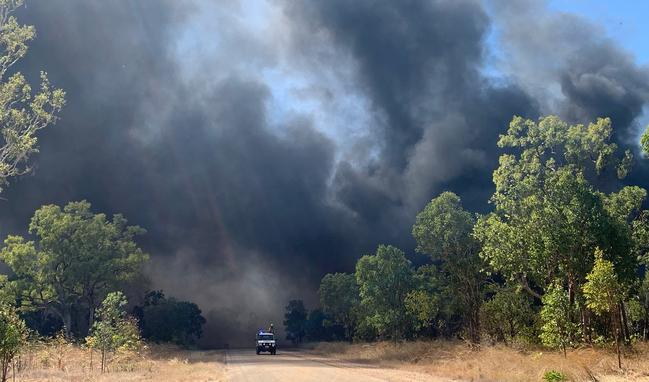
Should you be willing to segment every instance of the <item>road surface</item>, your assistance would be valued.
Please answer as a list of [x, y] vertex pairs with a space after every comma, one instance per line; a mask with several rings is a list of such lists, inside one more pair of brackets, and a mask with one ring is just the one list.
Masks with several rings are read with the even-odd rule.
[[370, 382], [387, 381], [405, 382], [416, 381], [446, 382], [451, 380], [439, 378], [426, 374], [387, 368], [375, 365], [337, 361], [332, 359], [303, 352], [290, 350], [279, 351], [275, 356], [265, 354], [255, 355], [255, 349], [249, 350], [231, 350], [226, 353], [226, 380], [234, 382], [266, 382], [289, 381], [324, 382], [349, 382], [366, 381]]

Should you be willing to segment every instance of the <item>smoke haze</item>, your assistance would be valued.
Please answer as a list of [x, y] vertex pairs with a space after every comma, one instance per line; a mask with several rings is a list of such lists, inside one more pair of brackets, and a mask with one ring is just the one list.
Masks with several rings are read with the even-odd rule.
[[[21, 22], [36, 25], [37, 37], [19, 68], [33, 79], [45, 68], [54, 84], [66, 90], [69, 100], [58, 125], [43, 132], [34, 175], [15, 180], [4, 194], [0, 210], [1, 233], [23, 233], [34, 210], [43, 204], [88, 199], [96, 211], [121, 214], [149, 230], [141, 242], [152, 258], [148, 273], [154, 288], [163, 288], [167, 294], [197, 302], [207, 316], [206, 344], [215, 345], [247, 339], [251, 331], [271, 321], [281, 327], [283, 308], [289, 298], [304, 298], [312, 308], [317, 302], [316, 287], [324, 272], [351, 271], [356, 259], [382, 243], [394, 244], [412, 253], [413, 243], [409, 232], [417, 211], [438, 192], [449, 189], [461, 195], [467, 207], [484, 212], [492, 190], [491, 175], [497, 161], [496, 139], [514, 115], [532, 118], [553, 112], [571, 121], [588, 121], [598, 116], [611, 116], [619, 144], [635, 149], [641, 116], [649, 98], [649, 71], [596, 26], [574, 15], [551, 12], [543, 2], [409, 0], [399, 1], [171, 1], [31, 0], [18, 14]], [[639, 163], [632, 181], [646, 185], [647, 164]]]

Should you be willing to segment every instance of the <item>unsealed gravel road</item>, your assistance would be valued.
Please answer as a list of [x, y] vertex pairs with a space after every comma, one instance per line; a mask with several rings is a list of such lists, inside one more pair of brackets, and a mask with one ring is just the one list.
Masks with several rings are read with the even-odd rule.
[[326, 382], [346, 382], [367, 381], [371, 382], [386, 381], [420, 381], [443, 382], [452, 381], [449, 379], [439, 378], [426, 374], [387, 368], [375, 365], [337, 361], [333, 359], [293, 350], [280, 351], [274, 356], [265, 354], [256, 355], [254, 349], [250, 350], [231, 350], [226, 353], [226, 380], [234, 382], [266, 382], [289, 381]]

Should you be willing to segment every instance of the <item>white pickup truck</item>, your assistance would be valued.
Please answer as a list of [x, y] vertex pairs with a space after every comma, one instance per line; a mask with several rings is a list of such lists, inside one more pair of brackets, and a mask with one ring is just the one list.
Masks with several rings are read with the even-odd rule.
[[256, 340], [256, 354], [258, 355], [262, 352], [268, 352], [272, 355], [276, 355], [276, 342], [274, 338], [274, 334], [273, 333], [261, 331], [257, 333]]

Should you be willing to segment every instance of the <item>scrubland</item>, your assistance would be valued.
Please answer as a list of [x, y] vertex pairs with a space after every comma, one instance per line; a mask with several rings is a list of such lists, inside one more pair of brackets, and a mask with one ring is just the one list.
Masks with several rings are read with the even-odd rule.
[[470, 347], [460, 342], [438, 341], [418, 341], [401, 343], [383, 342], [366, 344], [322, 343], [315, 345], [311, 351], [320, 355], [337, 359], [346, 362], [373, 363], [400, 369], [428, 373], [432, 375], [466, 381], [494, 381], [519, 382], [542, 381], [545, 373], [553, 369], [564, 374], [569, 381], [649, 381], [649, 343], [640, 343], [625, 351], [622, 370], [618, 369], [616, 355], [612, 349], [607, 349], [587, 347], [568, 351], [565, 359], [563, 353], [530, 346], [510, 347], [499, 345], [492, 346]]
[[224, 351], [185, 350], [170, 346], [151, 346], [138, 354], [132, 353], [118, 354], [111, 357], [107, 371], [102, 373], [100, 369], [100, 354], [96, 351], [91, 354], [89, 349], [70, 344], [41, 344], [31, 346], [18, 357], [9, 374], [9, 380], [37, 382], [44, 381], [103, 381], [107, 382], [128, 381], [225, 381]]
[[[461, 342], [439, 341], [415, 341], [411, 342], [384, 342], [351, 344], [338, 342], [313, 344], [304, 350], [329, 364], [339, 362], [343, 365], [357, 364], [370, 366], [374, 365], [394, 369], [428, 374], [436, 377], [461, 381], [492, 381], [515, 382], [543, 381], [544, 373], [553, 370], [563, 373], [567, 381], [598, 381], [602, 382], [649, 381], [649, 343], [636, 343], [632, 349], [625, 349], [622, 370], [618, 369], [615, 352], [611, 349], [588, 347], [570, 350], [564, 359], [563, 353], [532, 346], [519, 346], [509, 347], [500, 345], [473, 347]], [[225, 351], [185, 350], [170, 346], [150, 346], [138, 354], [117, 354], [110, 359], [107, 372], [100, 372], [99, 353], [76, 345], [51, 343], [32, 345], [17, 358], [9, 374], [9, 380], [24, 381], [227, 381]]]

